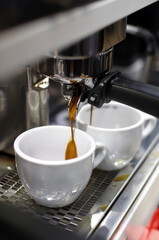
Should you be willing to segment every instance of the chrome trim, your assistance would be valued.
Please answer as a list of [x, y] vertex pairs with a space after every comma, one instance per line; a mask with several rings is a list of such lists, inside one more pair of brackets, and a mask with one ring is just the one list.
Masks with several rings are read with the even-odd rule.
[[[132, 172], [130, 176], [130, 178], [123, 186], [118, 193], [118, 195], [114, 201], [114, 202], [100, 224], [97, 227], [93, 234], [91, 239], [99, 239], [97, 240], [104, 239], [111, 239], [116, 232], [122, 221], [128, 212], [131, 207], [134, 203], [139, 195], [142, 191], [145, 185], [148, 181], [152, 175], [154, 171], [158, 165], [159, 161], [159, 134], [158, 134], [152, 139], [148, 138], [147, 140], [143, 142], [143, 146], [144, 154]], [[150, 144], [147, 149], [147, 147], [146, 146], [149, 140]], [[159, 126], [158, 124], [156, 131], [158, 132]]]

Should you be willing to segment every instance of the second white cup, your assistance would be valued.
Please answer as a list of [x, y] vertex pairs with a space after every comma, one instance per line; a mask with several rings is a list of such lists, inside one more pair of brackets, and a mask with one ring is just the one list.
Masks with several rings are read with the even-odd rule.
[[104, 104], [102, 108], [93, 108], [92, 119], [92, 125], [90, 125], [90, 113], [91, 105], [87, 104], [81, 108], [76, 118], [76, 127], [86, 132], [93, 137], [95, 141], [99, 141], [102, 142], [108, 151], [105, 160], [97, 167], [103, 170], [114, 170], [122, 168], [128, 164], [132, 159], [137, 151], [141, 143], [142, 139], [149, 135], [155, 127], [157, 121], [155, 117], [142, 112], [138, 110], [120, 103], [112, 101], [108, 104]]

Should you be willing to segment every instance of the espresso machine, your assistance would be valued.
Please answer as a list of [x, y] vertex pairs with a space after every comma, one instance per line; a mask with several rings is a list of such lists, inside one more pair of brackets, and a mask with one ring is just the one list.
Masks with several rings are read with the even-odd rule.
[[[69, 102], [72, 96], [79, 95], [80, 97], [79, 103], [87, 101], [92, 105], [96, 107], [101, 107], [104, 103], [108, 103], [113, 100], [132, 106], [155, 116], [159, 116], [158, 110], [159, 98], [158, 89], [152, 85], [143, 84], [143, 82], [120, 78], [120, 70], [112, 71], [113, 55], [113, 48], [126, 37], [126, 32], [130, 32], [133, 27], [126, 24], [127, 19], [123, 18], [99, 31], [94, 33], [89, 36], [70, 46], [61, 50], [56, 49], [47, 53], [42, 57], [38, 57], [30, 64], [24, 64], [16, 75], [12, 79], [14, 86], [6, 85], [6, 81], [2, 81], [1, 94], [2, 94], [1, 101], [3, 106], [1, 111], [2, 113], [2, 130], [0, 149], [12, 153], [12, 147], [14, 139], [21, 132], [27, 129], [43, 125], [49, 124], [49, 103], [48, 90], [50, 81], [55, 81], [61, 84], [61, 95]], [[15, 120], [11, 123], [6, 122], [6, 118], [9, 119], [12, 117], [14, 109]], [[156, 42], [152, 37], [152, 49], [155, 53]], [[16, 102], [21, 102], [19, 111], [16, 111]], [[13, 93], [19, 88], [18, 94]], [[9, 110], [6, 112], [7, 106]], [[9, 132], [7, 135], [5, 131]]]
[[[11, 21], [1, 26], [0, 43], [0, 146], [1, 156], [0, 203], [7, 202], [9, 206], [6, 210], [6, 218], [12, 206], [21, 210], [20, 214], [30, 214], [32, 219], [38, 219], [38, 223], [31, 223], [42, 227], [42, 222], [52, 227], [55, 232], [59, 228], [76, 234], [83, 239], [91, 238], [96, 239], [126, 239], [126, 227], [130, 224], [134, 224], [138, 216], [141, 204], [146, 203], [146, 211], [138, 224], [145, 224], [148, 218], [158, 203], [159, 192], [156, 186], [158, 179], [158, 165], [159, 147], [158, 124], [150, 136], [144, 140], [137, 154], [129, 166], [119, 171], [109, 172], [95, 170], [88, 186], [77, 201], [70, 206], [59, 209], [49, 209], [38, 206], [28, 196], [20, 182], [14, 165], [13, 144], [14, 140], [21, 132], [34, 127], [51, 124], [49, 117], [51, 109], [57, 104], [55, 96], [59, 97], [66, 107], [72, 97], [76, 95], [80, 95], [79, 104], [87, 102], [96, 107], [102, 107], [103, 103], [108, 103], [112, 100], [118, 101], [153, 115], [159, 118], [159, 87], [136, 79], [130, 79], [122, 73], [122, 67], [113, 65], [114, 49], [124, 42], [128, 34], [146, 35], [152, 44], [150, 49], [151, 57], [158, 53], [157, 39], [145, 29], [136, 27], [128, 23], [129, 15], [144, 8], [148, 8], [154, 4], [158, 4], [156, 0], [139, 1], [135, 2], [125, 1], [84, 1], [45, 1], [35, 2], [30, 10], [31, 1], [22, 5], [17, 1], [17, 8], [15, 12], [13, 1], [8, 9], [2, 2], [2, 7], [10, 13]], [[152, 204], [147, 206], [147, 202], [153, 193], [154, 198]], [[10, 223], [19, 231], [13, 219]], [[53, 96], [51, 102], [49, 98], [50, 91]], [[40, 11], [35, 11], [38, 3]], [[24, 11], [30, 11], [28, 15]], [[34, 235], [34, 229], [30, 232]]]

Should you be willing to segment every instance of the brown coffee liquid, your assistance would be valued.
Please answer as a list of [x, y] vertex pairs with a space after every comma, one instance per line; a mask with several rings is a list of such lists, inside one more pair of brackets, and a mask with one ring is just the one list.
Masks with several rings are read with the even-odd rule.
[[92, 120], [93, 110], [93, 106], [91, 104], [90, 115], [90, 125], [92, 125]]
[[70, 103], [69, 108], [69, 114], [71, 129], [71, 136], [67, 145], [65, 155], [65, 160], [72, 159], [72, 158], [76, 158], [78, 156], [77, 153], [77, 149], [76, 144], [74, 139], [73, 126], [73, 121], [75, 117], [76, 111], [76, 107], [78, 102], [79, 96], [73, 96]]

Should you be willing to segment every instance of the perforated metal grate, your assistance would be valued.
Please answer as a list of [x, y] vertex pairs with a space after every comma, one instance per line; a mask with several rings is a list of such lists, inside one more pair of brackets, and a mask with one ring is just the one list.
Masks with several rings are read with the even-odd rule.
[[66, 229], [72, 231], [77, 227], [82, 220], [88, 213], [105, 190], [116, 176], [117, 172], [111, 172], [107, 173], [107, 172], [96, 169], [92, 174], [90, 181], [86, 188], [77, 200], [72, 204], [66, 207], [56, 209], [43, 207], [35, 203], [26, 192], [19, 179], [16, 169], [10, 170], [0, 179], [0, 201], [5, 201], [5, 203], [16, 205], [24, 211], [34, 216], [35, 217], [54, 225], [62, 226]]

